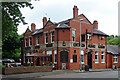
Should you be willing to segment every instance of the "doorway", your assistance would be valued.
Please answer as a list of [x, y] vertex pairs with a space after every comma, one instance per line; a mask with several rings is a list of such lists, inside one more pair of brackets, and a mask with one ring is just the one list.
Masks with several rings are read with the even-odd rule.
[[61, 51], [60, 54], [60, 61], [62, 65], [61, 67], [62, 69], [66, 69], [66, 63], [68, 63], [68, 52], [66, 51]]
[[36, 66], [40, 66], [40, 58], [37, 58], [36, 62]]
[[91, 52], [88, 52], [88, 62], [89, 68], [92, 68], [92, 56]]

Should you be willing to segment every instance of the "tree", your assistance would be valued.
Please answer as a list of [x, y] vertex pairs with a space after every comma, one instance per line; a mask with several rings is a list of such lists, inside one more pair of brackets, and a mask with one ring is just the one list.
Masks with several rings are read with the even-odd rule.
[[120, 36], [117, 36], [117, 34], [114, 38], [114, 35], [110, 35], [112, 36], [107, 37], [107, 44], [116, 45], [118, 45], [120, 48]]
[[2, 5], [2, 50], [3, 50], [2, 54], [3, 58], [11, 58], [15, 57], [14, 55], [16, 54], [18, 50], [16, 49], [20, 49], [20, 40], [18, 36], [17, 29], [17, 25], [18, 27], [19, 23], [27, 24], [24, 20], [25, 17], [23, 17], [21, 12], [20, 9], [20, 8], [29, 7], [32, 9], [33, 9], [32, 4], [27, 2], [3, 2]]

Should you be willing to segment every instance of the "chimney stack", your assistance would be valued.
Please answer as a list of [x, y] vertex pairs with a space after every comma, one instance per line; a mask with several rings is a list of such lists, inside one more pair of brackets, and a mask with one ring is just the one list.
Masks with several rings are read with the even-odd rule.
[[31, 30], [35, 30], [36, 28], [36, 26], [33, 22], [31, 25]]
[[47, 22], [47, 18], [45, 17], [43, 17], [43, 28], [45, 26]]
[[73, 12], [73, 17], [74, 19], [77, 15], [78, 17], [78, 9], [76, 5], [74, 5]]
[[98, 21], [96, 20], [94, 20], [93, 24], [93, 28], [99, 29], [98, 28]]

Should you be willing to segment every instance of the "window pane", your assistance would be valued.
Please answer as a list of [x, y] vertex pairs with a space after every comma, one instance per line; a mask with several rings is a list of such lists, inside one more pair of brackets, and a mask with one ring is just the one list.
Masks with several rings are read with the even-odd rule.
[[77, 62], [77, 55], [73, 55], [73, 62]]
[[75, 30], [73, 30], [72, 33], [72, 41], [75, 41]]

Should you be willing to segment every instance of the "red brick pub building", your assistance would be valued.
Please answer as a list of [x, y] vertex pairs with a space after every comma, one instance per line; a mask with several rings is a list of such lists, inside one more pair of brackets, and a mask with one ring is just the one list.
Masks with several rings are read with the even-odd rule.
[[[27, 28], [26, 33], [25, 31], [24, 36], [22, 39], [22, 64], [25, 65], [30, 65], [39, 66], [51, 64], [56, 69], [67, 69], [71, 70], [76, 69], [80, 69], [80, 57], [81, 59], [81, 63], [83, 68], [83, 65], [89, 65], [89, 68], [96, 69], [100, 69], [107, 68], [106, 60], [107, 54], [107, 38], [106, 40], [107, 35], [98, 29], [98, 23], [96, 20], [92, 23], [88, 20], [84, 14], [82, 14], [78, 15], [78, 10], [77, 6], [74, 6], [73, 11], [73, 18], [71, 18], [67, 20], [56, 23], [51, 21], [49, 17], [49, 19], [48, 21], [46, 17], [43, 17], [43, 28], [39, 29], [36, 29], [36, 25], [33, 23], [31, 25], [31, 29]], [[81, 21], [81, 56], [80, 53], [80, 19], [83, 19], [83, 21]]]

